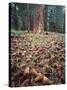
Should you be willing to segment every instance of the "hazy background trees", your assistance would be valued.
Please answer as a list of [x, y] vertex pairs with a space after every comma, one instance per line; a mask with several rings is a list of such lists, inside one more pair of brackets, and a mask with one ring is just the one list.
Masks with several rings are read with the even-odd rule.
[[60, 32], [64, 33], [65, 31], [65, 19], [64, 21], [65, 17], [65, 7], [63, 6], [47, 5], [37, 4], [29, 4], [15, 3], [10, 3], [9, 6], [9, 10], [10, 14], [9, 12], [10, 27], [12, 27], [9, 29], [14, 30], [18, 30], [16, 31], [23, 30], [23, 31], [26, 30], [35, 32], [39, 33], [37, 32], [45, 31]]

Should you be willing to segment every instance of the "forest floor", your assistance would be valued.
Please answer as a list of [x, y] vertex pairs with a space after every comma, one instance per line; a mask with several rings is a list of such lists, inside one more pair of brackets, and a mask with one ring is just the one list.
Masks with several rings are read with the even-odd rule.
[[65, 84], [65, 35], [60, 33], [46, 32], [40, 34], [36, 34], [25, 32], [27, 33], [16, 34], [12, 34], [11, 37], [11, 46], [10, 51], [11, 51], [10, 55], [11, 53], [11, 60], [10, 58], [11, 64], [11, 85], [12, 87], [27, 86], [47, 85], [60, 84]]

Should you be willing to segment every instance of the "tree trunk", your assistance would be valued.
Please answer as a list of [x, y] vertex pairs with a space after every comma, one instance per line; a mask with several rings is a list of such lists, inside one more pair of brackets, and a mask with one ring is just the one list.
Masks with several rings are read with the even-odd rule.
[[16, 30], [18, 30], [18, 24], [17, 17], [16, 8], [16, 4], [12, 3], [11, 6], [11, 27]]
[[42, 5], [36, 5], [35, 9], [36, 7], [35, 12], [34, 19], [33, 28], [33, 32], [36, 33], [41, 33], [44, 29], [44, 25], [43, 14], [43, 10], [44, 6]]

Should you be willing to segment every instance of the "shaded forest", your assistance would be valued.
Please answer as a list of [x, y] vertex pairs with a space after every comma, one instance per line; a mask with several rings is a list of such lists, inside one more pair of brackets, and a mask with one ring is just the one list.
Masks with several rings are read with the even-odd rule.
[[36, 28], [37, 29], [40, 27], [45, 31], [59, 32], [64, 33], [65, 31], [65, 20], [64, 22], [65, 17], [65, 13], [64, 10], [65, 12], [65, 7], [63, 6], [46, 5], [29, 4], [14, 3], [16, 4], [12, 3], [12, 5], [10, 2], [10, 8], [9, 6], [10, 10], [10, 15], [11, 25], [10, 29], [17, 30], [28, 30], [32, 31]]
[[65, 84], [65, 6], [46, 5], [42, 4], [31, 4], [13, 3], [9, 3], [9, 40], [9, 86], [13, 87], [30, 86], [50, 85]]

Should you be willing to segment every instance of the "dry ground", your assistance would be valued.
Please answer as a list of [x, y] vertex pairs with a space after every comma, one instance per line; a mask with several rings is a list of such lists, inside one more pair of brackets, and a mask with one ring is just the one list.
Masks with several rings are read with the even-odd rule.
[[65, 38], [64, 34], [49, 32], [45, 32], [40, 34], [27, 33], [15, 34], [11, 36], [11, 54], [10, 52], [11, 56], [11, 84], [12, 88], [14, 85], [14, 87], [23, 86], [30, 86], [45, 85], [60, 84], [64, 84], [65, 82]]

